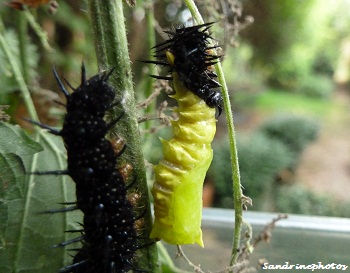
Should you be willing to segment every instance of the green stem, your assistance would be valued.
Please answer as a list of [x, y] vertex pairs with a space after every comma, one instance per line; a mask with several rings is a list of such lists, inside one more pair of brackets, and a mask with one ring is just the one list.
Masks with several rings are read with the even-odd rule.
[[28, 82], [28, 77], [29, 73], [28, 72], [29, 68], [26, 53], [27, 53], [28, 37], [27, 35], [28, 25], [26, 18], [23, 13], [16, 12], [16, 16], [18, 24], [18, 30], [19, 48], [21, 64], [22, 71], [23, 73], [23, 77], [25, 82]]
[[[155, 22], [153, 6], [153, 0], [145, 2], [146, 15], [147, 39], [147, 48], [151, 48], [155, 46], [156, 42], [155, 27]], [[144, 94], [147, 99], [153, 92], [154, 80], [151, 76], [146, 78], [145, 90]], [[155, 99], [145, 110], [145, 115], [151, 113], [155, 113]], [[148, 73], [151, 75], [156, 75], [157, 73], [156, 66], [153, 64], [148, 64]], [[147, 60], [155, 60], [152, 50], [149, 50]], [[144, 122], [144, 129], [147, 130], [151, 128], [151, 122]], [[147, 140], [151, 137], [151, 134], [146, 134], [143, 136], [145, 143], [151, 143]]]
[[239, 254], [238, 250], [240, 246], [241, 233], [243, 218], [243, 202], [242, 198], [243, 196], [241, 184], [240, 179], [239, 164], [237, 151], [237, 147], [235, 133], [233, 116], [230, 103], [229, 94], [223, 72], [221, 64], [217, 62], [216, 67], [216, 71], [218, 76], [218, 80], [222, 86], [222, 91], [224, 103], [224, 108], [228, 127], [230, 146], [231, 165], [233, 176], [232, 174], [233, 184], [233, 195], [235, 214], [235, 225], [233, 242], [230, 266], [234, 265], [237, 261], [238, 254]]
[[[239, 166], [236, 141], [234, 125], [233, 117], [231, 109], [231, 105], [229, 97], [229, 94], [221, 64], [219, 61], [215, 66], [216, 72], [218, 76], [218, 80], [222, 86], [222, 92], [224, 104], [224, 108], [228, 127], [228, 132], [230, 143], [231, 166], [233, 174], [233, 196], [235, 212], [235, 227], [233, 241], [232, 253], [231, 257], [230, 266], [234, 265], [237, 261], [238, 255], [238, 250], [240, 245], [241, 233], [243, 217], [243, 202], [242, 198], [243, 196], [241, 184], [240, 179]], [[193, 0], [184, 0], [193, 17], [198, 24], [203, 24], [204, 22]]]
[[162, 273], [193, 273], [193, 271], [186, 271], [182, 269], [176, 267], [166, 248], [162, 242], [158, 242], [157, 244], [160, 258], [162, 266]]
[[[127, 141], [127, 148], [120, 158], [122, 163], [128, 163], [133, 165], [133, 173], [138, 182], [133, 184], [133, 189], [142, 195], [137, 206], [143, 209], [139, 212], [144, 214], [144, 228], [140, 229], [140, 237], [145, 239], [140, 239], [141, 245], [145, 245], [150, 242], [148, 239], [152, 226], [152, 222], [146, 177], [145, 172], [144, 160], [141, 148], [141, 143], [137, 120], [130, 62], [127, 44], [127, 39], [125, 27], [122, 0], [89, 0], [89, 10], [93, 32], [98, 63], [100, 68], [108, 70], [115, 67], [115, 72], [112, 74], [110, 82], [117, 91], [116, 95], [121, 104], [116, 107], [123, 107], [124, 114], [122, 119], [116, 124], [112, 131], [111, 135], [118, 135]], [[155, 273], [159, 272], [157, 250], [155, 243], [153, 245], [141, 248], [135, 259], [135, 266], [137, 269]], [[114, 119], [118, 117], [121, 111], [116, 109], [110, 113], [110, 118]]]
[[[147, 35], [147, 44], [148, 48], [150, 48], [154, 47], [156, 42], [155, 27], [155, 22], [153, 6], [153, 1], [149, 1], [149, 3], [147, 3], [146, 12]], [[150, 77], [147, 77], [147, 82], [146, 86], [145, 95], [147, 97], [151, 95], [153, 91], [153, 87], [154, 79]], [[148, 64], [149, 72], [152, 75], [156, 74], [156, 66], [153, 64]], [[155, 105], [156, 104], [150, 104], [151, 107], [147, 107], [146, 111], [150, 113], [154, 113]], [[148, 60], [155, 60], [153, 53], [150, 49], [148, 52]]]
[[189, 9], [192, 16], [198, 25], [199, 24], [203, 24], [204, 22], [204, 21], [198, 9], [193, 0], [184, 0], [185, 3], [188, 9]]
[[53, 50], [49, 44], [48, 40], [48, 36], [47, 34], [38, 23], [33, 15], [28, 9], [27, 7], [24, 7], [25, 10], [23, 11], [24, 17], [25, 15], [26, 20], [29, 24], [32, 29], [38, 37], [43, 47], [48, 51], [53, 51]]

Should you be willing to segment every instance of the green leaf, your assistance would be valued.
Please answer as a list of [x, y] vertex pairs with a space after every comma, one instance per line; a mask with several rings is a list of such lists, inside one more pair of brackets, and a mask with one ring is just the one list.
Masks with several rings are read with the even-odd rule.
[[[75, 201], [74, 183], [67, 176], [39, 175], [30, 175], [25, 173], [36, 171], [62, 170], [67, 167], [64, 159], [65, 150], [61, 139], [47, 133], [41, 132], [38, 143], [30, 139], [19, 127], [8, 125], [0, 126], [0, 166], [1, 170], [0, 183], [0, 272], [43, 273], [57, 272], [59, 268], [68, 264], [70, 259], [67, 252], [60, 248], [52, 248], [53, 245], [73, 238], [63, 231], [74, 228], [72, 222], [81, 222], [81, 217], [79, 213], [58, 213], [54, 214], [42, 213], [46, 210], [63, 207], [57, 203]], [[32, 154], [43, 148], [43, 152]], [[3, 153], [4, 149], [9, 153]]]
[[[20, 157], [14, 154], [5, 154], [7, 155], [0, 154], [0, 169], [3, 171], [0, 175], [0, 204], [1, 208], [0, 221], [0, 234], [4, 234], [3, 233], [6, 227], [5, 224], [8, 218], [7, 208], [6, 204], [3, 200], [13, 200], [22, 196], [23, 196], [23, 192], [20, 190], [23, 188], [24, 180], [24, 175], [25, 171], [23, 163]], [[12, 186], [12, 181], [17, 181], [16, 185]]]
[[12, 153], [20, 156], [23, 155], [28, 155], [36, 153], [43, 150], [40, 144], [32, 140], [19, 126], [15, 126], [4, 122], [0, 122], [0, 154]]

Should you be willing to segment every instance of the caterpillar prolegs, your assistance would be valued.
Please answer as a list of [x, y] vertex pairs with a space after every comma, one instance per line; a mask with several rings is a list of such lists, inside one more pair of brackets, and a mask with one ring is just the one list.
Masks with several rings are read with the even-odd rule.
[[168, 66], [171, 72], [173, 87], [176, 93], [172, 97], [178, 102], [178, 106], [175, 110], [178, 115], [178, 119], [172, 122], [173, 130], [173, 138], [168, 141], [161, 139], [164, 158], [154, 167], [155, 177], [155, 182], [152, 189], [154, 200], [155, 219], [153, 229], [151, 233], [151, 238], [159, 238], [171, 244], [190, 244], [197, 243], [203, 247], [201, 226], [202, 204], [202, 189], [205, 176], [213, 157], [213, 152], [211, 146], [216, 130], [215, 107], [221, 112], [221, 94], [211, 88], [220, 86], [214, 79], [215, 75], [210, 68], [218, 57], [210, 53], [211, 49], [208, 45], [209, 36], [206, 32], [208, 24], [186, 28], [182, 28], [170, 33], [173, 37], [168, 41], [156, 46], [158, 55], [162, 60], [149, 62]]

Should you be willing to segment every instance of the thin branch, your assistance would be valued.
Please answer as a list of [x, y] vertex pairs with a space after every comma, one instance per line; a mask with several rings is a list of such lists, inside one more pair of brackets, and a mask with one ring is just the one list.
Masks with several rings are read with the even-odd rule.
[[48, 51], [52, 52], [53, 50], [49, 44], [48, 40], [48, 36], [47, 34], [37, 22], [34, 17], [32, 13], [28, 10], [28, 8], [24, 6], [24, 15], [27, 21], [35, 33], [38, 37], [43, 47]]
[[176, 257], [182, 257], [188, 264], [190, 266], [194, 269], [195, 272], [200, 273], [205, 273], [205, 272], [201, 270], [200, 265], [196, 266], [198, 265], [193, 264], [185, 254], [182, 249], [180, 245], [177, 245], [177, 253]]
[[271, 237], [271, 230], [275, 228], [276, 222], [280, 221], [281, 220], [289, 218], [287, 214], [280, 214], [275, 218], [268, 224], [264, 227], [264, 228], [254, 240], [252, 243], [252, 247], [256, 247], [257, 244], [262, 241], [269, 242]]

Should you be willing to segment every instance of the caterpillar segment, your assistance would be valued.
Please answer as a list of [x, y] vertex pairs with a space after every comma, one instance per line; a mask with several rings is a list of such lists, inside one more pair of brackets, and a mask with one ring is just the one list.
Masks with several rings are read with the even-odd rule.
[[[213, 157], [213, 151], [211, 146], [216, 130], [215, 108], [209, 107], [206, 102], [189, 89], [185, 87], [177, 72], [172, 71], [173, 86], [176, 94], [172, 96], [178, 103], [178, 108], [174, 110], [178, 113], [179, 119], [172, 121], [173, 129], [173, 138], [169, 140], [161, 139], [164, 158], [160, 162], [154, 169], [155, 175], [155, 182], [153, 186], [152, 193], [154, 198], [155, 214], [155, 219], [151, 237], [161, 239], [171, 244], [192, 244], [196, 243], [204, 247], [201, 228], [202, 204], [202, 189], [205, 176]], [[174, 64], [174, 55], [167, 50], [166, 55], [170, 66]]]

